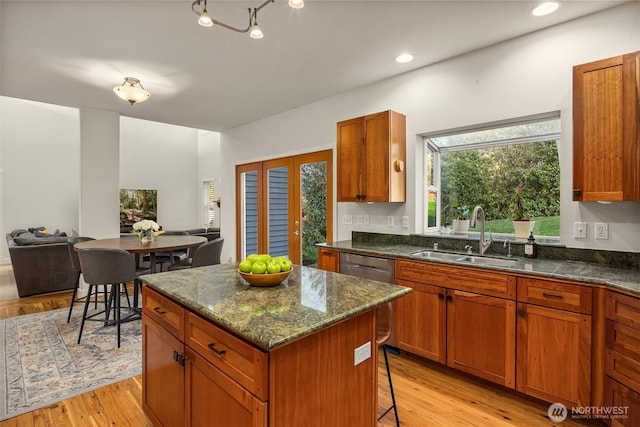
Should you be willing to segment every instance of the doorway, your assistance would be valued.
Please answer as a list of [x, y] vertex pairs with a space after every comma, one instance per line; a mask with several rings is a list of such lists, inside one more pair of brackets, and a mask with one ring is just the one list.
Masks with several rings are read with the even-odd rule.
[[333, 199], [332, 166], [333, 154], [332, 150], [316, 152], [236, 166], [237, 240], [237, 259], [241, 260], [251, 253], [267, 253], [273, 256], [286, 256], [296, 264], [311, 266], [317, 264], [317, 255], [316, 244], [331, 241], [333, 232]]

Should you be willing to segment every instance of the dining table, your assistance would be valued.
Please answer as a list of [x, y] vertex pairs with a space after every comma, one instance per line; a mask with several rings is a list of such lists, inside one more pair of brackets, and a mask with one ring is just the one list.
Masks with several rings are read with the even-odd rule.
[[[156, 273], [156, 253], [163, 252], [169, 252], [197, 247], [206, 242], [207, 238], [202, 236], [184, 235], [161, 235], [155, 236], [153, 241], [142, 243], [139, 237], [132, 234], [132, 236], [114, 238], [98, 239], [80, 242], [74, 245], [75, 250], [91, 248], [110, 249], [115, 249], [124, 250], [135, 255], [150, 253], [150, 270], [151, 274]], [[138, 288], [134, 292], [134, 307], [137, 308], [138, 292]]]

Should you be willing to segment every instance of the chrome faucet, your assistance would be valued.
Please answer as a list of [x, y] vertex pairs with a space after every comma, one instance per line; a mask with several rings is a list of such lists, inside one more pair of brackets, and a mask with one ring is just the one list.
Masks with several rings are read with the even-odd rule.
[[480, 212], [480, 232], [479, 253], [482, 257], [486, 251], [492, 243], [492, 235], [489, 231], [489, 239], [485, 241], [485, 216], [484, 211], [481, 206], [476, 206], [473, 211], [472, 216], [470, 222], [470, 227], [475, 227], [477, 220], [478, 212]]

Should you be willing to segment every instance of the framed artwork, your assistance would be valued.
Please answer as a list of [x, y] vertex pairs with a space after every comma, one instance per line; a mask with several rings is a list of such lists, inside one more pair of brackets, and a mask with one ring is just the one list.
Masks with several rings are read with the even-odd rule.
[[157, 222], [157, 190], [137, 189], [120, 189], [120, 228], [130, 228], [136, 222], [145, 219], [153, 220]]

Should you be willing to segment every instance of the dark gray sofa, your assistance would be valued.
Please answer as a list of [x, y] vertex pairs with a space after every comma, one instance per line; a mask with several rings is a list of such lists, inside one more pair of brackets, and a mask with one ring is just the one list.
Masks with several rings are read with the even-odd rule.
[[72, 267], [66, 242], [67, 238], [63, 233], [53, 234], [46, 236], [36, 231], [30, 232], [26, 230], [16, 230], [6, 234], [7, 242], [18, 293], [20, 297], [73, 289], [77, 282], [79, 275]]

